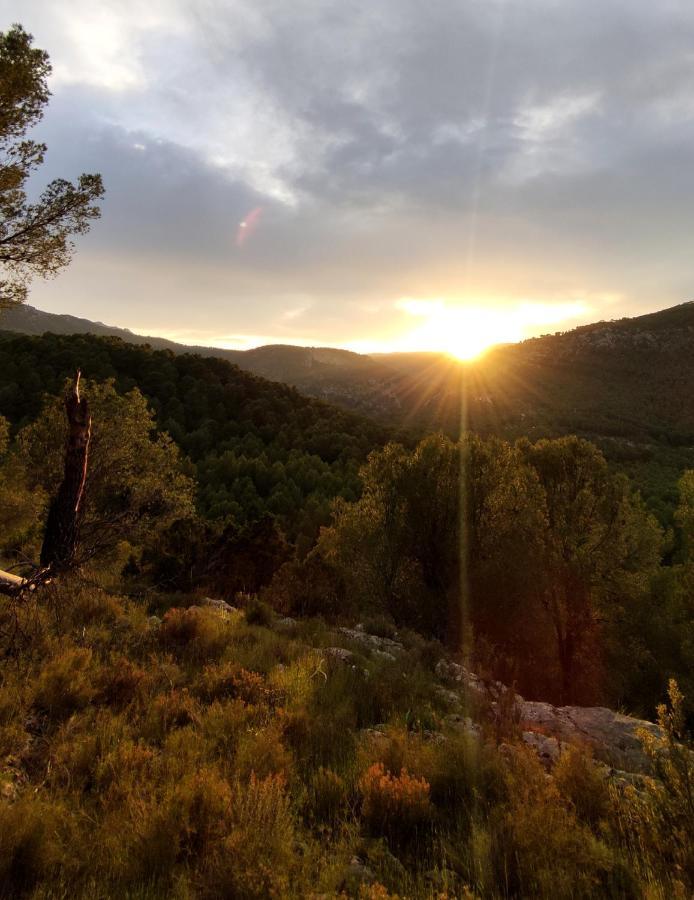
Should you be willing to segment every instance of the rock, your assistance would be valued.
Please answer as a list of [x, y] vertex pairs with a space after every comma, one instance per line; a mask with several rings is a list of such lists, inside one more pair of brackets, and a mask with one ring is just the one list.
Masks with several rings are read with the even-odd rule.
[[280, 628], [291, 628], [297, 625], [297, 620], [293, 618], [286, 616], [288, 617], [281, 617], [275, 620], [275, 627]]
[[575, 706], [555, 707], [548, 703], [518, 699], [517, 712], [524, 731], [538, 733], [552, 737], [562, 742], [589, 747], [597, 759], [626, 772], [643, 773], [649, 770], [649, 760], [645, 753], [638, 733], [643, 730], [657, 737], [661, 732], [656, 724], [624, 715], [603, 707], [579, 707]]
[[354, 856], [351, 860], [349, 865], [345, 873], [345, 878], [343, 884], [345, 886], [352, 884], [360, 885], [361, 884], [374, 884], [377, 878], [373, 872], [360, 857]]
[[239, 610], [222, 599], [206, 597], [200, 601], [200, 605], [209, 608], [211, 608], [225, 615], [230, 615], [237, 612]]
[[439, 686], [439, 694], [453, 706], [461, 707], [467, 697], [487, 702], [496, 716], [508, 715], [521, 726], [524, 744], [533, 748], [545, 766], [550, 769], [568, 744], [588, 748], [596, 759], [620, 772], [635, 775], [646, 773], [650, 770], [650, 761], [644, 751], [639, 732], [644, 731], [655, 736], [661, 736], [660, 728], [653, 723], [618, 713], [603, 707], [554, 706], [550, 703], [525, 700], [498, 681], [483, 679], [462, 665], [447, 659], [440, 659], [435, 669], [436, 676], [448, 686]]
[[522, 737], [523, 743], [534, 751], [542, 764], [548, 771], [552, 769], [561, 755], [562, 751], [568, 747], [567, 744], [559, 741], [554, 737], [548, 736], [540, 732], [524, 731]]
[[500, 682], [492, 680], [484, 680], [461, 664], [445, 659], [440, 659], [435, 668], [435, 674], [440, 680], [458, 685], [479, 699], [497, 701], [509, 692], [508, 688]]
[[161, 618], [155, 615], [151, 615], [153, 616], [148, 617], [147, 622], [149, 629], [156, 629], [160, 627], [162, 623]]
[[457, 714], [449, 714], [445, 719], [448, 726], [454, 731], [472, 737], [478, 738], [481, 733], [481, 727], [468, 716], [464, 716]]
[[383, 746], [389, 743], [389, 738], [386, 732], [386, 725], [377, 725], [373, 727], [362, 729], [360, 733], [374, 743]]
[[339, 647], [328, 647], [323, 649], [324, 654], [345, 664], [352, 665], [356, 656], [352, 651]]
[[373, 652], [387, 653], [394, 658], [405, 652], [404, 646], [400, 643], [391, 639], [370, 634], [358, 628], [339, 627], [338, 632], [356, 643]]
[[457, 709], [460, 709], [462, 705], [461, 697], [459, 693], [439, 685], [436, 685], [436, 692], [441, 699], [450, 707]]

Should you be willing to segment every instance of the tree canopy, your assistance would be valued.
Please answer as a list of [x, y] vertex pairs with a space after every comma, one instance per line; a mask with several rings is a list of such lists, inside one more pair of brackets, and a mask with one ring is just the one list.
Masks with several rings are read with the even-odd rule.
[[74, 249], [73, 236], [85, 233], [101, 212], [96, 202], [104, 193], [101, 176], [97, 174], [81, 174], [75, 183], [62, 178], [51, 180], [35, 202], [30, 202], [27, 195], [29, 177], [43, 162], [47, 148], [45, 144], [26, 138], [27, 133], [41, 118], [50, 96], [48, 81], [51, 69], [48, 53], [32, 45], [33, 37], [18, 24], [0, 33], [0, 306], [25, 300], [30, 280], [36, 276], [51, 277], [70, 262]]

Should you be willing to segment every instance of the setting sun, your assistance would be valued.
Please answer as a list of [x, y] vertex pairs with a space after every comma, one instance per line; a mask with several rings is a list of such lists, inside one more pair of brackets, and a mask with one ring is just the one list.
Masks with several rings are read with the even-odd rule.
[[460, 360], [473, 360], [494, 345], [520, 341], [539, 327], [553, 325], [581, 315], [586, 311], [584, 306], [578, 303], [548, 304], [532, 302], [525, 302], [510, 308], [502, 308], [491, 306], [453, 304], [437, 299], [404, 299], [398, 302], [397, 307], [412, 317], [419, 320], [420, 324], [405, 335], [400, 343], [409, 350], [445, 352]]

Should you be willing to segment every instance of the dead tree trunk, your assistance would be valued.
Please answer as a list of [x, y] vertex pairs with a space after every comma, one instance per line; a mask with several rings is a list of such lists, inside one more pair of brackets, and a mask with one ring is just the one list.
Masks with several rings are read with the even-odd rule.
[[61, 570], [72, 566], [75, 561], [82, 513], [91, 435], [91, 419], [87, 400], [79, 396], [80, 372], [77, 372], [73, 390], [67, 397], [65, 403], [69, 429], [65, 458], [64, 477], [58, 493], [51, 504], [48, 515], [40, 559], [41, 569]]
[[76, 564], [80, 522], [82, 517], [91, 433], [91, 419], [87, 400], [81, 397], [79, 389], [81, 374], [78, 370], [72, 390], [66, 398], [65, 405], [68, 423], [68, 436], [66, 445], [63, 481], [49, 509], [40, 558], [40, 566], [32, 578], [23, 578], [0, 570], [0, 593], [12, 595], [46, 582], [55, 574], [68, 569]]

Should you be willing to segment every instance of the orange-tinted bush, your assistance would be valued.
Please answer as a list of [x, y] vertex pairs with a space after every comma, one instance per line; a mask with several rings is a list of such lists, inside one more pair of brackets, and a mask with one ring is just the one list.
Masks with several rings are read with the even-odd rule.
[[421, 827], [431, 820], [432, 808], [430, 797], [430, 786], [425, 779], [414, 777], [404, 767], [398, 776], [386, 770], [382, 763], [375, 763], [368, 769], [359, 782], [359, 787], [362, 798], [362, 816], [371, 830], [378, 832], [397, 833], [401, 836], [407, 836], [407, 832]]
[[196, 659], [219, 657], [228, 640], [228, 624], [213, 611], [197, 607], [190, 607], [186, 609], [174, 608], [167, 611], [158, 632], [159, 639], [164, 646], [186, 654]]
[[249, 671], [234, 663], [225, 663], [217, 666], [207, 666], [196, 683], [195, 688], [197, 694], [202, 698], [208, 701], [227, 699], [239, 699], [247, 703], [255, 705], [270, 700], [270, 692], [263, 677], [257, 673]]
[[195, 700], [185, 688], [183, 689], [173, 689], [167, 693], [156, 696], [152, 701], [142, 728], [143, 735], [149, 740], [159, 741], [163, 740], [167, 732], [175, 728], [179, 728], [199, 721], [199, 710]]

